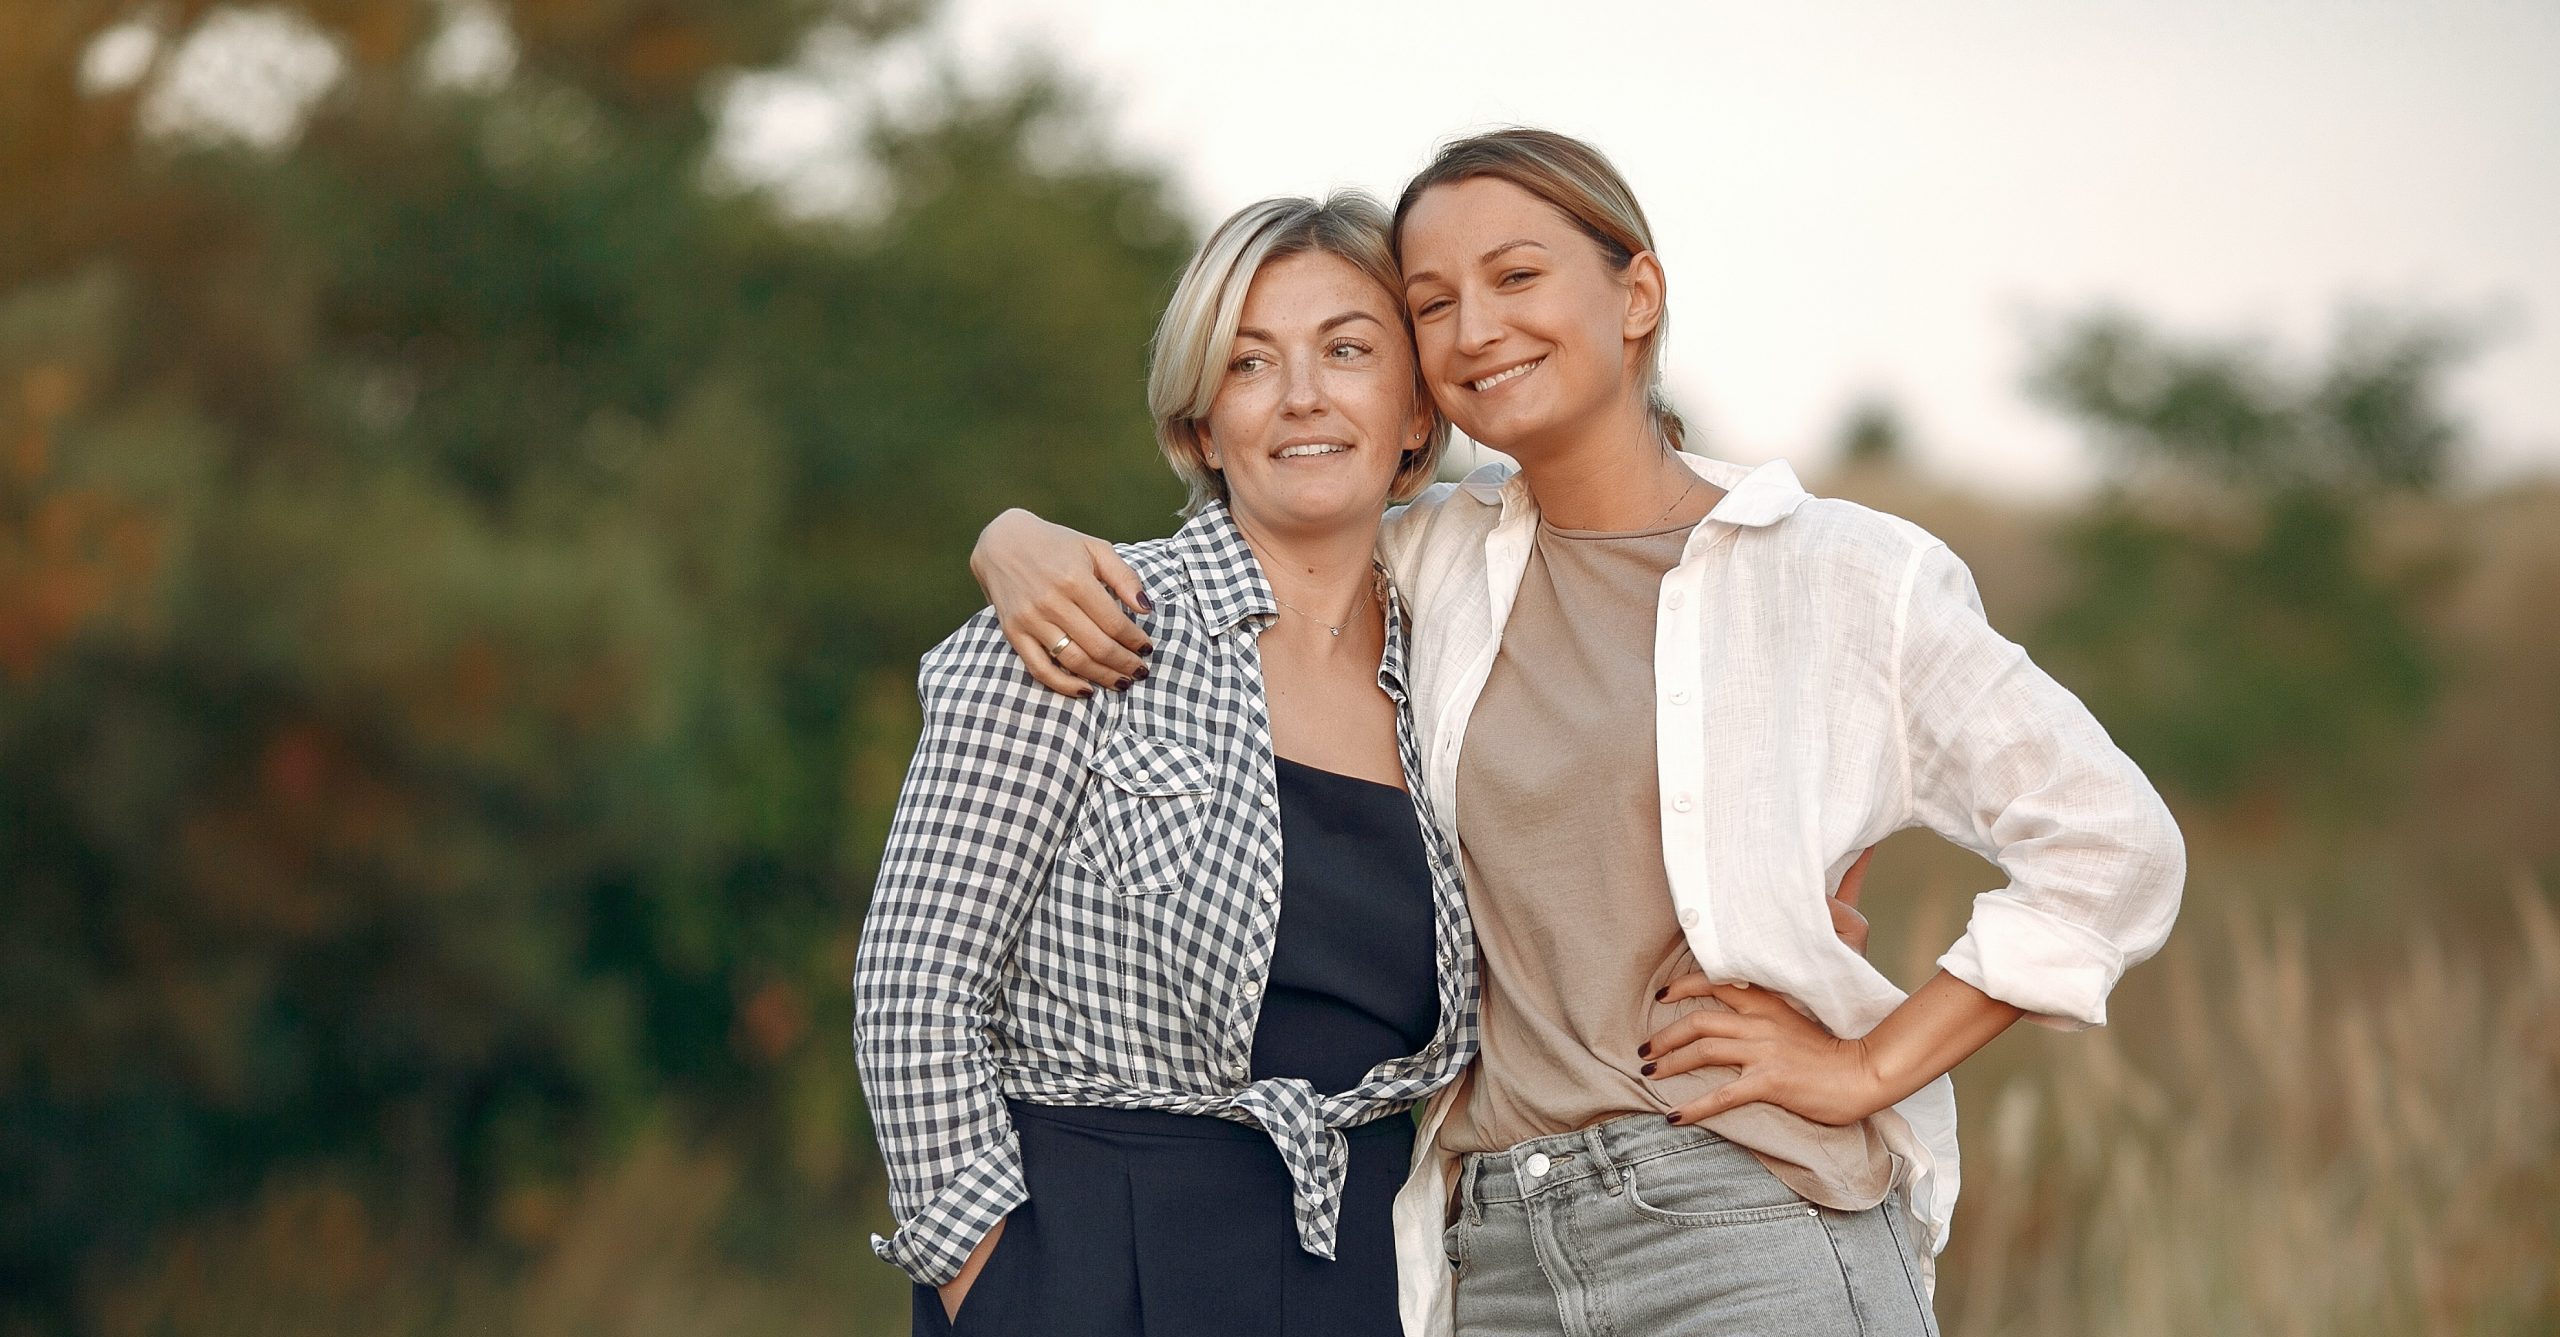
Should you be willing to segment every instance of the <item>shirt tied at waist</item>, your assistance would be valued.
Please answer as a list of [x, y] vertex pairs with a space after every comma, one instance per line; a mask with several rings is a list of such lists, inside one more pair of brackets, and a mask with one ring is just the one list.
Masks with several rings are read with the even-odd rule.
[[1252, 1116], [1275, 1143], [1291, 1178], [1294, 1215], [1302, 1250], [1329, 1260], [1334, 1259], [1348, 1157], [1347, 1140], [1340, 1129], [1348, 1120], [1381, 1112], [1373, 1100], [1319, 1096], [1305, 1078], [1281, 1077], [1256, 1081], [1233, 1096], [1231, 1106]]

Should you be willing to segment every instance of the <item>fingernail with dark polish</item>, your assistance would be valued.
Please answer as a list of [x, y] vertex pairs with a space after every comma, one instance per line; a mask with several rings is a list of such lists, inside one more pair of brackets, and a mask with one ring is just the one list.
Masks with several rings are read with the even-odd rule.
[[1650, 1041], [1640, 1044], [1638, 1052], [1640, 1058], [1650, 1058]]
[[1143, 681], [1149, 678], [1151, 671], [1144, 666], [1133, 675], [1133, 681]]
[[1127, 677], [1123, 677], [1116, 682], [1115, 686], [1115, 690], [1125, 692], [1133, 685], [1134, 679]]
[[1649, 1062], [1642, 1065], [1640, 1071], [1642, 1075], [1648, 1077], [1655, 1075], [1657, 1064]]
[[1653, 996], [1656, 1002], [1667, 1001], [1667, 985], [1663, 988], [1657, 990]]
[[1137, 605], [1141, 612], [1154, 612], [1155, 606], [1152, 601], [1142, 590], [1137, 596]]
[[1666, 1115], [1666, 1122], [1674, 1126], [1681, 1124], [1682, 1120], [1681, 1114], [1677, 1112]]
[[1151, 643], [1139, 648], [1135, 653], [1143, 657], [1151, 654], [1153, 647]]

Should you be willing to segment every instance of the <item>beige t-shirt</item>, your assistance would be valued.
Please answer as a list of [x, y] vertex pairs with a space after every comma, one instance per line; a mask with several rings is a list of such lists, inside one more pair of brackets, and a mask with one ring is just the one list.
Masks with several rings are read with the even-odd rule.
[[[1628, 534], [1561, 530], [1541, 522], [1495, 663], [1469, 722], [1457, 777], [1459, 834], [1482, 969], [1482, 1063], [1440, 1136], [1451, 1151], [1498, 1151], [1534, 1137], [1575, 1131], [1628, 1113], [1664, 1114], [1733, 1080], [1735, 1068], [1710, 1068], [1659, 1079], [1642, 1077], [1638, 1046], [1663, 1025], [1714, 1000], [1653, 1001], [1658, 988], [1699, 968], [1675, 919], [1663, 858], [1654, 716], [1655, 607], [1661, 580], [1680, 560], [1691, 526]], [[1847, 1127], [1822, 1126], [1771, 1104], [1755, 1103], [1705, 1121], [1705, 1127], [1754, 1152], [1793, 1191], [1824, 1206], [1858, 1211], [1880, 1202], [1892, 1184], [1895, 1163], [1875, 1125], [1893, 1112]]]

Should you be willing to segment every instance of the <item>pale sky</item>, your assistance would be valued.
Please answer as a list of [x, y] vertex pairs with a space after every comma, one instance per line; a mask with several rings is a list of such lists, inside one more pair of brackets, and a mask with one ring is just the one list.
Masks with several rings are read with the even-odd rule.
[[1092, 86], [1119, 141], [1172, 166], [1202, 224], [1262, 195], [1360, 185], [1388, 199], [1440, 138], [1500, 123], [1538, 124], [1591, 138], [1626, 171], [1652, 218], [1673, 289], [1670, 388], [1723, 455], [1819, 460], [1849, 400], [1872, 389], [1902, 405], [1928, 468], [2001, 490], [2048, 494], [2088, 479], [2093, 463], [2071, 429], [2025, 401], [2017, 389], [2028, 317], [2113, 300], [2194, 334], [2263, 331], [2309, 356], [2323, 347], [2341, 302], [2367, 298], [2497, 314], [2504, 333], [2455, 383], [2479, 434], [2478, 476], [2560, 472], [2560, 4], [2549, 0], [2182, 0], [1644, 4], [1418, 0], [1361, 6], [1223, 5], [1151, 0], [954, 0], [942, 21], [950, 44], [982, 69], [1043, 47]]
[[[859, 127], [930, 106], [940, 65], [991, 84], [1028, 57], [1052, 60], [1093, 94], [1112, 145], [1167, 167], [1201, 228], [1257, 197], [1358, 185], [1388, 200], [1441, 139], [1503, 123], [1537, 124], [1590, 138], [1618, 161], [1650, 212], [1672, 289], [1669, 388], [1712, 452], [1750, 462], [1781, 454], [1817, 467], [1851, 401], [1875, 393], [1900, 406], [1927, 467], [1981, 489], [2047, 496], [2089, 481], [2096, 463], [2072, 429], [2026, 402], [2018, 387], [2031, 320], [2115, 302], [2184, 335], [2263, 335], [2304, 358], [2318, 356], [2343, 303], [2365, 301], [2487, 318], [2497, 336], [2453, 384], [2475, 431], [2473, 480], [2560, 473], [2560, 0], [1707, 0], [1697, 3], [1380, 0], [1365, 6], [1199, 4], [1197, 0], [947, 0], [932, 29], [876, 52], [820, 35], [791, 71], [739, 78], [726, 95], [720, 172], [773, 186], [800, 207], [862, 215], [885, 205], [865, 172]], [[145, 118], [171, 131], [280, 143], [344, 63], [328, 42], [271, 10], [221, 12], [172, 56]], [[449, 23], [427, 59], [432, 78], [470, 85], [504, 78], [513, 56], [499, 11], [486, 0], [448, 0]], [[105, 90], [143, 76], [157, 40], [148, 17], [112, 29], [87, 53], [83, 83]]]

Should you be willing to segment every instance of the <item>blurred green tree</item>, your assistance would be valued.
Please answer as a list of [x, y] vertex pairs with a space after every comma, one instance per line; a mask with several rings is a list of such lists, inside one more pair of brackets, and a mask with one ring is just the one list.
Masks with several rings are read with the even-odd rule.
[[[508, 1184], [573, 1174], [618, 1131], [667, 1112], [739, 1149], [764, 1193], [732, 1243], [751, 1250], [811, 1204], [873, 1189], [840, 1001], [853, 933], [912, 730], [914, 657], [976, 604], [964, 551], [987, 514], [1027, 496], [1100, 533], [1161, 529], [1180, 495], [1152, 456], [1140, 393], [1146, 335], [1189, 240], [1157, 174], [1092, 148], [1077, 100], [1044, 76], [974, 93], [956, 81], [867, 132], [861, 219], [797, 216], [712, 170], [722, 91], [737, 74], [785, 65], [812, 40], [876, 49], [923, 20], [909, 0], [297, 0], [259, 6], [0, 0], [0, 377], [0, 1042], [0, 1323], [71, 1324], [81, 1268], [140, 1248], [172, 1218], [240, 1199], [283, 1163], [346, 1165], [408, 1222], [468, 1238]], [[244, 20], [301, 43], [326, 75], [296, 104], [269, 63], [240, 62], [226, 97], [289, 103], [284, 133], [222, 137], [168, 121], [166, 90], [194, 37]], [[461, 20], [498, 25], [514, 56], [495, 77], [460, 84], [427, 68], [435, 45]]]
[[2259, 343], [2177, 341], [2118, 311], [2083, 315], [2047, 335], [2028, 380], [2032, 395], [2085, 426], [2110, 451], [2116, 474], [2098, 502], [2068, 524], [2062, 537], [2076, 583], [2041, 628], [2040, 653], [2086, 698], [2128, 751], [2167, 784], [2204, 800], [2250, 799], [2351, 816], [2388, 797], [2438, 680], [2414, 607], [2426, 567], [2389, 564], [2374, 543], [2375, 504], [2392, 494], [2433, 489], [2450, 469], [2464, 432], [2444, 402], [2444, 377], [2476, 344], [2476, 331], [2454, 322], [2363, 311], [2349, 313], [2322, 367], [2296, 372]]

